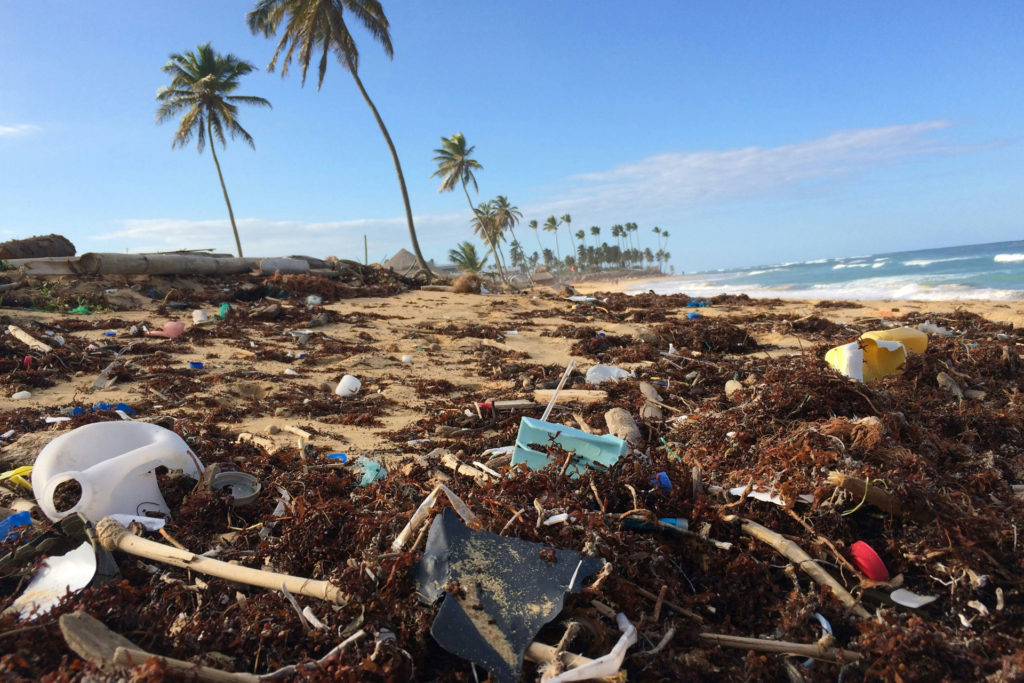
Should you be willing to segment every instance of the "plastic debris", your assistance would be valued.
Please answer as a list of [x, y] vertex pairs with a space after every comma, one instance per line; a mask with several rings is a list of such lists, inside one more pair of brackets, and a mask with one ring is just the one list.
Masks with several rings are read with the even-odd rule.
[[831, 366], [844, 375], [853, 379], [864, 382], [891, 375], [902, 373], [906, 360], [906, 350], [901, 342], [879, 340], [863, 338], [857, 341], [831, 349], [826, 354], [825, 359]]
[[889, 341], [901, 342], [909, 353], [924, 354], [927, 348], [927, 334], [914, 328], [906, 327], [893, 328], [893, 329], [869, 331], [862, 334], [861, 339], [871, 339]]
[[584, 579], [599, 570], [604, 563], [601, 559], [584, 556], [572, 550], [547, 548], [543, 545], [482, 531], [474, 531], [461, 522], [453, 511], [447, 508], [432, 522], [424, 553], [416, 572], [417, 592], [422, 602], [432, 604], [443, 597], [439, 611], [431, 627], [431, 635], [445, 650], [486, 668], [498, 682], [517, 681], [521, 675], [523, 655], [541, 627], [555, 618], [562, 609], [565, 594], [579, 592]]
[[890, 576], [889, 572], [881, 558], [873, 548], [863, 541], [857, 541], [850, 546], [851, 560], [856, 568], [860, 571], [869, 579], [873, 581], [883, 582], [888, 580]]
[[932, 595], [928, 596], [920, 595], [906, 589], [900, 588], [890, 593], [890, 599], [897, 604], [915, 609], [918, 609], [931, 603], [937, 600], [939, 596]]
[[630, 372], [616, 366], [600, 365], [591, 366], [586, 372], [585, 379], [586, 383], [596, 385], [606, 381], [615, 381], [633, 376]]
[[242, 507], [252, 504], [257, 498], [263, 486], [256, 477], [247, 473], [236, 471], [221, 471], [214, 476], [210, 483], [210, 488], [214, 490], [227, 489], [231, 495], [233, 506]]
[[553, 442], [566, 451], [574, 451], [565, 473], [572, 478], [576, 478], [588, 466], [602, 471], [615, 464], [621, 456], [626, 453], [627, 442], [612, 435], [594, 435], [563, 425], [550, 423], [523, 416], [521, 421], [511, 462], [512, 466], [523, 463], [533, 471], [555, 463], [563, 464], [557, 457], [553, 458], [546, 453], [535, 449], [533, 445], [544, 448]]
[[89, 584], [96, 573], [97, 567], [96, 555], [90, 543], [86, 542], [66, 554], [47, 558], [25, 590], [13, 603], [9, 609], [18, 611], [22, 620], [34, 615], [39, 616], [46, 614], [64, 598], [68, 592], [78, 592]]
[[361, 382], [358, 378], [347, 374], [343, 376], [335, 390], [335, 394], [343, 398], [349, 398], [355, 396], [359, 391], [361, 387]]
[[0, 521], [0, 542], [8, 540], [9, 538], [14, 539], [19, 538], [24, 529], [33, 525], [30, 513], [27, 511], [22, 511], [13, 514]]

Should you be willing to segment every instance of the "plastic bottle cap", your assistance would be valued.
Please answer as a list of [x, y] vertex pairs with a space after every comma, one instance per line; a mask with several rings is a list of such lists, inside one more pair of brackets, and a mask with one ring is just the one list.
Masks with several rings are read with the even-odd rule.
[[850, 546], [851, 559], [854, 566], [868, 578], [873, 581], [887, 581], [890, 575], [883, 561], [874, 549], [869, 545], [862, 541], [857, 541]]

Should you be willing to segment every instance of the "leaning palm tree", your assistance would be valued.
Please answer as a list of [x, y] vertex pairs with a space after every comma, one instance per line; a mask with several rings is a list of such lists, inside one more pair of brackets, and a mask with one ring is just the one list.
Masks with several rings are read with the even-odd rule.
[[468, 156], [474, 151], [475, 146], [466, 147], [466, 140], [461, 131], [447, 138], [442, 138], [442, 147], [434, 150], [436, 155], [433, 160], [438, 164], [438, 170], [433, 173], [431, 177], [441, 177], [442, 181], [439, 189], [441, 193], [452, 191], [457, 184], [461, 184], [471, 211], [474, 207], [467, 190], [467, 183], [472, 182], [474, 189], [478, 192], [478, 186], [473, 172], [484, 169], [481, 164]]
[[560, 222], [551, 214], [546, 221], [542, 229], [547, 232], [554, 232], [556, 243], [556, 251], [559, 263], [561, 261], [560, 250], [557, 233]]
[[157, 124], [162, 123], [179, 113], [184, 112], [173, 138], [172, 147], [184, 147], [196, 136], [198, 150], [201, 154], [208, 140], [227, 208], [239, 257], [243, 256], [238, 230], [215, 148], [217, 140], [226, 147], [225, 130], [232, 138], [239, 137], [254, 148], [253, 138], [237, 121], [238, 103], [270, 107], [270, 102], [261, 97], [233, 95], [240, 78], [253, 70], [253, 65], [231, 54], [222, 55], [213, 50], [209, 42], [183, 54], [172, 54], [162, 70], [171, 76], [171, 84], [158, 90], [156, 97], [161, 103], [157, 112]]
[[561, 217], [561, 221], [566, 225], [567, 231], [569, 234], [573, 254], [576, 254], [576, 249], [575, 242], [573, 239], [573, 233], [571, 229], [571, 215], [567, 213]]
[[333, 51], [340, 64], [352, 75], [357, 87], [371, 111], [390, 151], [399, 183], [413, 250], [421, 269], [429, 282], [431, 271], [421, 252], [416, 235], [411, 207], [398, 155], [389, 133], [376, 107], [370, 98], [358, 74], [358, 48], [345, 22], [345, 11], [350, 12], [375, 40], [380, 43], [389, 58], [394, 57], [388, 22], [379, 0], [257, 0], [255, 7], [246, 16], [248, 26], [253, 33], [261, 33], [268, 38], [274, 36], [283, 24], [284, 30], [267, 69], [272, 72], [283, 50], [282, 77], [286, 75], [294, 53], [298, 50], [297, 60], [301, 68], [303, 86], [313, 53], [320, 53], [318, 65], [318, 91], [322, 85], [328, 62], [328, 54]]
[[448, 255], [453, 264], [461, 271], [475, 273], [480, 271], [485, 266], [487, 259], [486, 255], [482, 260], [478, 257], [475, 245], [467, 240], [458, 244], [456, 249], [449, 250]]

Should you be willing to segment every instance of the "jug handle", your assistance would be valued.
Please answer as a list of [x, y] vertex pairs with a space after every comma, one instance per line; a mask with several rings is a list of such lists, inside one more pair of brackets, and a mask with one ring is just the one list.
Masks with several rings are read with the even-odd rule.
[[[84, 504], [93, 494], [93, 488], [88, 476], [84, 472], [78, 471], [63, 472], [52, 478], [47, 482], [40, 498], [39, 502], [53, 512], [51, 519], [58, 521], [80, 510]], [[54, 496], [57, 486], [72, 480], [78, 483], [81, 489], [81, 494], [78, 501], [70, 508], [64, 511], [58, 511], [54, 502]], [[44, 512], [48, 511], [44, 507]]]

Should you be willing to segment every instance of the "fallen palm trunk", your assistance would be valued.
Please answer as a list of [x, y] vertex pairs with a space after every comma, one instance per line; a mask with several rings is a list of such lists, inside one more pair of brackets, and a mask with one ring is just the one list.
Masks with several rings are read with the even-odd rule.
[[809, 644], [784, 641], [778, 641], [711, 633], [701, 633], [698, 637], [724, 647], [729, 647], [782, 654], [787, 654], [834, 662], [853, 662], [861, 660], [861, 654], [857, 652], [833, 647], [826, 647], [819, 644]]
[[18, 240], [12, 240], [0, 243], [0, 260], [46, 257], [61, 257], [74, 256], [76, 251], [74, 245], [65, 237], [55, 234], [36, 236], [30, 238]]
[[96, 527], [97, 535], [102, 545], [109, 550], [116, 550], [232, 581], [279, 591], [283, 583], [290, 592], [338, 603], [345, 603], [349, 598], [338, 587], [328, 582], [308, 579], [231, 564], [165, 545], [136, 536], [115, 520], [108, 517], [101, 520]]
[[738, 520], [743, 532], [771, 546], [789, 559], [819, 584], [828, 586], [842, 603], [849, 608], [857, 616], [865, 619], [870, 618], [870, 614], [838, 581], [822, 568], [798, 545], [780, 534], [750, 520], [727, 516], [726, 521]]

